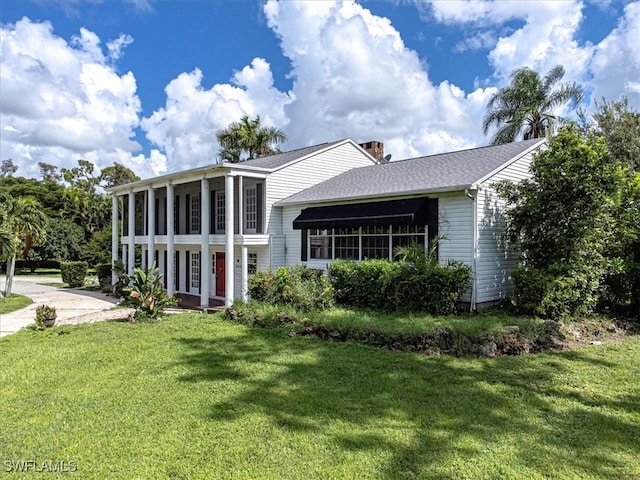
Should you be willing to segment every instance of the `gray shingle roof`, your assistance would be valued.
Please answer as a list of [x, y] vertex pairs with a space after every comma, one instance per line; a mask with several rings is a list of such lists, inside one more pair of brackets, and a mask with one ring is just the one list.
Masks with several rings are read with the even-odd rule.
[[342, 142], [340, 141], [305, 147], [299, 149], [268, 156], [246, 161], [231, 165], [238, 166], [244, 166], [252, 168], [276, 169], [294, 161], [335, 144]]
[[544, 143], [545, 139], [534, 139], [525, 141], [440, 154], [392, 162], [385, 164], [356, 168], [300, 192], [278, 202], [279, 205], [374, 197], [392, 195], [454, 190], [467, 188], [482, 180], [488, 175], [537, 146]]

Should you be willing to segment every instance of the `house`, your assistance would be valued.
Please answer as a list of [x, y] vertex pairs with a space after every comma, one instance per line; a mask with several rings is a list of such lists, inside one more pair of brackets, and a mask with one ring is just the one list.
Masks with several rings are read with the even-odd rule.
[[528, 177], [533, 154], [547, 143], [545, 139], [538, 139], [384, 163], [379, 142], [371, 142], [377, 149], [370, 154], [350, 138], [235, 164], [223, 163], [113, 187], [112, 218], [121, 220], [122, 229], [113, 221], [112, 259], [117, 260], [122, 245], [122, 261], [131, 272], [134, 265], [148, 266], [154, 260], [165, 276], [168, 294], [197, 297], [202, 308], [217, 300], [230, 306], [235, 298], [247, 298], [248, 276], [259, 270], [303, 263], [313, 268], [324, 268], [334, 259], [391, 258], [394, 247], [415, 242], [425, 244], [438, 236], [438, 258], [462, 261], [470, 265], [473, 272], [473, 286], [465, 299], [473, 309], [504, 299], [511, 289], [510, 274], [520, 259], [504, 242], [504, 203], [497, 195], [493, 184], [504, 179], [518, 181]]

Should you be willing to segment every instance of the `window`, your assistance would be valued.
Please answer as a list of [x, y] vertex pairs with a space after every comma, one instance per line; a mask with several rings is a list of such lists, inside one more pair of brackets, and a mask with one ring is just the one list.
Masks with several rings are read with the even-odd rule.
[[191, 255], [191, 289], [198, 289], [200, 284], [200, 252], [193, 252]]
[[332, 248], [332, 234], [331, 230], [325, 229], [322, 230], [318, 229], [313, 229], [309, 231], [310, 239], [310, 258], [315, 259], [331, 259], [333, 255]]
[[245, 211], [245, 233], [256, 233], [257, 227], [257, 191], [256, 186], [250, 186], [245, 189], [244, 209]]
[[200, 198], [199, 194], [194, 194], [191, 198], [191, 233], [199, 233], [200, 229]]
[[[427, 245], [427, 228], [423, 226], [413, 226], [391, 227], [370, 226], [361, 228], [321, 229], [314, 229], [304, 230], [308, 244], [309, 259], [349, 259], [353, 260], [374, 259], [393, 259], [393, 249], [400, 246], [408, 246], [413, 243]], [[306, 241], [303, 241], [303, 248], [306, 249]], [[303, 256], [302, 261], [307, 259]]]
[[417, 243], [422, 245], [426, 244], [425, 237], [426, 239], [426, 230], [425, 226], [404, 226], [400, 227], [392, 227], [392, 248], [409, 246], [413, 243]]
[[389, 245], [389, 228], [381, 227], [362, 227], [362, 259], [386, 259], [390, 258]]
[[257, 253], [248, 253], [247, 264], [247, 270], [249, 275], [253, 275], [253, 274], [257, 273]]
[[225, 204], [225, 191], [216, 192], [215, 221], [215, 226], [216, 232], [223, 233], [225, 232], [226, 223], [225, 213], [226, 209]]
[[360, 242], [359, 233], [359, 229], [334, 229], [335, 251], [335, 258], [349, 259], [360, 260], [359, 249]]

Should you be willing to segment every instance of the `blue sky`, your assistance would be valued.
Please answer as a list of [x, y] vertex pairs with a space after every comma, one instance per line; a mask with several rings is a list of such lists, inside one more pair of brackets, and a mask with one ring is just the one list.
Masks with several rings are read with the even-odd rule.
[[588, 94], [582, 107], [589, 112], [594, 98], [617, 99], [626, 94], [634, 108], [640, 109], [640, 2], [618, 1], [472, 1], [331, 1], [111, 0], [1, 0], [2, 47], [0, 61], [0, 158], [12, 158], [20, 175], [39, 177], [39, 160], [61, 167], [72, 167], [82, 157], [102, 168], [118, 161], [145, 177], [214, 163], [219, 149], [214, 132], [243, 115], [260, 115], [265, 124], [280, 127], [289, 135], [284, 150], [349, 137], [359, 142], [381, 140], [396, 159], [483, 145], [489, 141], [480, 128], [487, 99], [507, 82], [511, 71], [527, 65], [543, 74], [559, 63], [566, 68], [565, 80], [580, 83]]

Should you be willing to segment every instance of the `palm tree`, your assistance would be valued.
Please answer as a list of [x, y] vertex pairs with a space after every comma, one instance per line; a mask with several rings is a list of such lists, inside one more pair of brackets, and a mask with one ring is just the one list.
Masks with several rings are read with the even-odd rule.
[[[222, 159], [233, 163], [241, 161], [278, 153], [280, 150], [273, 146], [286, 140], [286, 134], [281, 130], [274, 127], [262, 127], [260, 123], [260, 116], [251, 119], [246, 115], [241, 118], [240, 122], [233, 122], [225, 129], [219, 130], [216, 134], [218, 142], [222, 148], [221, 153]], [[240, 159], [243, 153], [249, 155], [244, 159]]]
[[538, 73], [526, 67], [514, 71], [511, 75], [511, 85], [501, 89], [491, 97], [487, 105], [487, 111], [483, 120], [483, 129], [485, 136], [493, 125], [498, 128], [492, 139], [492, 145], [514, 142], [521, 133], [524, 140], [546, 136], [553, 134], [553, 127], [557, 117], [553, 114], [556, 108], [570, 102], [572, 110], [576, 108], [583, 98], [583, 89], [573, 82], [558, 83], [563, 77], [565, 73], [564, 69], [560, 64], [552, 69], [541, 79]]
[[0, 209], [0, 229], [1, 259], [8, 259], [7, 266], [5, 288], [5, 297], [11, 296], [16, 257], [23, 244], [22, 258], [26, 256], [33, 245], [46, 239], [47, 217], [39, 203], [32, 197], [21, 197], [15, 198], [3, 193], [0, 197], [1, 204]]

